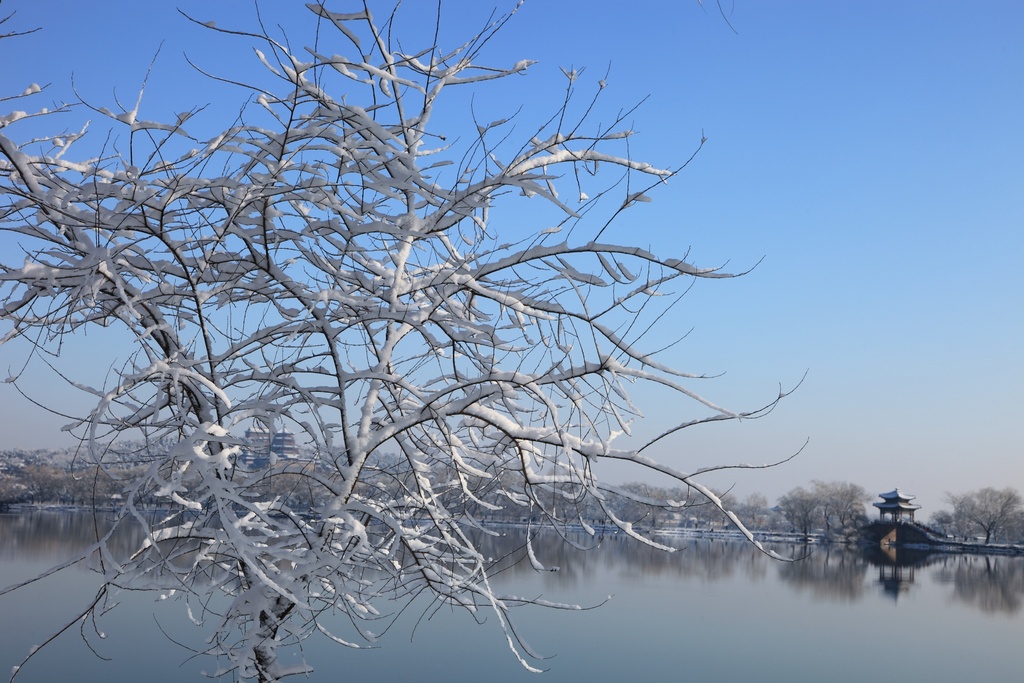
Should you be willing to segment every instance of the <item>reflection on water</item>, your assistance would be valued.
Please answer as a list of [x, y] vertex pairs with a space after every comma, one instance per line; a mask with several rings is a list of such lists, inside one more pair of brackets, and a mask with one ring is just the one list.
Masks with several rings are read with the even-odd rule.
[[[625, 680], [638, 665], [648, 680], [679, 680], [680, 657], [686, 657], [685, 678], [715, 677], [720, 680], [754, 680], [768, 668], [792, 673], [796, 662], [807, 675], [815, 667], [832, 667], [828, 680], [859, 682], [871, 678], [879, 668], [904, 666], [904, 640], [880, 641], [875, 637], [878, 622], [901, 626], [900, 635], [928, 649], [930, 661], [914, 663], [923, 680], [968, 680], [973, 666], [958, 648], [940, 646], [970, 640], [972, 658], [983, 658], [989, 671], [1011, 680], [1018, 668], [1016, 639], [1024, 622], [1024, 557], [941, 554], [893, 550], [775, 544], [770, 549], [797, 561], [776, 562], [744, 543], [664, 537], [679, 550], [669, 555], [615, 534], [596, 539], [572, 534], [568, 540], [591, 550], [579, 551], [552, 533], [537, 534], [531, 542], [539, 561], [558, 572], [535, 573], [526, 556], [524, 530], [503, 528], [498, 536], [480, 535], [479, 550], [495, 560], [495, 586], [516, 594], [595, 606], [614, 593], [615, 599], [587, 615], [526, 611], [521, 618], [526, 639], [557, 657], [550, 673], [538, 678], [516, 668], [494, 629], [430, 610], [428, 618], [440, 620], [409, 637], [418, 614], [411, 609], [379, 651], [350, 651], [309, 643], [310, 661], [318, 670], [309, 681], [336, 681], [336, 669], [323, 663], [341, 661], [352, 679], [407, 680], [429, 665], [427, 680], [466, 678], [466, 670], [486, 671], [488, 681], [533, 682]], [[95, 680], [145, 679], [151, 683], [197, 680], [206, 664], [166, 644], [165, 630], [179, 640], [204, 637], [189, 625], [182, 606], [165, 602], [158, 613], [151, 595], [127, 596], [125, 606], [104, 618], [113, 636], [100, 647], [116, 661], [102, 663]], [[0, 515], [0, 584], [7, 585], [83, 551], [108, 530], [109, 518], [87, 514], [29, 513]], [[73, 568], [23, 592], [0, 597], [0, 614], [19, 616], [0, 620], [0, 671], [9, 671], [27, 652], [94, 592], [99, 579]], [[73, 679], [81, 667], [99, 666], [86, 649], [77, 659], [67, 654], [78, 634], [64, 637], [59, 655], [27, 666], [23, 683]], [[115, 555], [128, 555], [142, 538], [136, 529], [127, 528], [114, 539]], [[812, 680], [797, 673], [792, 680]]]
[[[1024, 605], [1024, 561], [1022, 557], [952, 554], [891, 547], [804, 546], [785, 544], [766, 544], [779, 555], [797, 558], [791, 562], [776, 562], [741, 542], [682, 538], [667, 542], [679, 550], [672, 554], [639, 544], [621, 534], [595, 538], [571, 533], [566, 539], [545, 531], [532, 537], [533, 550], [545, 565], [559, 569], [544, 575], [544, 585], [553, 589], [583, 586], [600, 574], [617, 573], [641, 576], [699, 580], [703, 582], [735, 581], [762, 582], [772, 575], [791, 590], [834, 601], [853, 602], [863, 599], [868, 592], [879, 590], [895, 600], [923, 580], [950, 587], [950, 598], [986, 613], [1016, 614]], [[110, 515], [82, 513], [35, 512], [0, 515], [0, 563], [27, 560], [42, 564], [56, 564], [89, 547], [110, 528]], [[481, 534], [477, 541], [483, 556], [493, 558], [499, 575], [513, 581], [516, 576], [536, 574], [526, 559], [525, 531], [507, 528], [496, 536]], [[136, 549], [143, 536], [138, 529], [126, 525], [110, 542], [115, 556], [125, 557]]]
[[[41, 511], [19, 514], [0, 514], [0, 562], [12, 560], [34, 560], [56, 563], [85, 550], [108, 532], [111, 525], [110, 513], [64, 512]], [[137, 547], [142, 537], [141, 531], [126, 524], [111, 540], [111, 549], [119, 556], [127, 556]]]
[[938, 568], [934, 575], [936, 581], [953, 586], [952, 600], [968, 605], [987, 613], [1015, 614], [1021, 610], [1024, 593], [1024, 559], [1017, 557], [971, 555], [949, 555], [936, 558], [933, 563]]
[[952, 588], [949, 598], [986, 613], [1017, 614], [1024, 601], [1024, 558], [999, 555], [980, 555], [945, 553], [913, 548], [876, 547], [864, 550], [863, 555], [870, 564], [877, 568], [877, 582], [885, 593], [895, 600], [910, 592], [923, 572], [928, 581]]
[[[584, 583], [599, 573], [619, 572], [650, 577], [673, 577], [710, 581], [728, 581], [740, 577], [751, 580], [762, 580], [770, 569], [777, 564], [745, 543], [679, 539], [673, 545], [678, 552], [669, 553], [637, 542], [621, 534], [606, 536], [596, 540], [582, 534], [567, 536], [569, 544], [553, 533], [544, 532], [536, 535], [531, 541], [537, 556], [547, 566], [560, 568], [557, 572], [548, 573], [546, 580], [551, 586], [571, 587]], [[484, 537], [477, 540], [482, 553], [491, 558], [504, 557], [497, 565], [504, 573], [531, 574], [535, 572], [526, 560], [525, 535], [519, 529], [507, 530], [499, 537]], [[783, 555], [791, 555], [794, 547], [781, 546], [772, 548]]]
[[[576, 550], [554, 534], [542, 533], [531, 541], [537, 554], [546, 565], [561, 568], [545, 576], [545, 584], [553, 589], [580, 586], [602, 573], [617, 572], [649, 577], [674, 577], [711, 582], [743, 580], [749, 582], [764, 581], [771, 576], [795, 592], [805, 592], [818, 599], [853, 603], [880, 592], [893, 600], [913, 590], [916, 582], [926, 581], [940, 586], [952, 586], [951, 598], [985, 613], [1016, 614], [1024, 604], [1024, 557], [951, 554], [925, 550], [887, 547], [806, 546], [787, 544], [767, 544], [770, 549], [795, 561], [778, 563], [741, 542], [682, 538], [674, 545], [680, 550], [670, 554], [635, 542], [622, 535], [607, 536], [598, 541], [582, 535], [568, 539], [591, 551]], [[500, 537], [480, 538], [480, 547], [485, 556], [505, 558], [498, 564], [504, 574], [534, 574], [526, 556], [522, 534], [515, 530]]]
[[863, 553], [856, 553], [841, 547], [822, 546], [810, 549], [810, 553], [795, 562], [780, 564], [778, 568], [779, 576], [785, 584], [799, 591], [809, 591], [815, 598], [825, 598], [837, 601], [852, 602], [863, 598], [866, 590], [870, 588], [865, 582], [865, 578], [869, 564]]
[[915, 581], [918, 568], [929, 566], [936, 558], [936, 553], [924, 550], [883, 545], [870, 547], [864, 551], [865, 557], [877, 570], [877, 584], [881, 586], [884, 593], [895, 601], [899, 600], [902, 595], [909, 593]]

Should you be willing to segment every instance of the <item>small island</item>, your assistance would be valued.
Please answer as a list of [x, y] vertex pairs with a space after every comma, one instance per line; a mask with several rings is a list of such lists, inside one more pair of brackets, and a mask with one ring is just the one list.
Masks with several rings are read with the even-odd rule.
[[[861, 531], [865, 543], [873, 545], [877, 544], [885, 548], [903, 547], [917, 549], [968, 552], [1001, 553], [1024, 554], [1024, 546], [1016, 544], [990, 544], [991, 534], [987, 533], [983, 544], [975, 542], [958, 541], [951, 535], [915, 521], [915, 512], [922, 507], [911, 502], [916, 497], [901, 491], [898, 487], [891, 491], [879, 494], [881, 501], [872, 503], [879, 511], [879, 519], [863, 527]], [[995, 525], [991, 522], [984, 523], [980, 525], [988, 531]], [[997, 511], [988, 517], [999, 516]]]

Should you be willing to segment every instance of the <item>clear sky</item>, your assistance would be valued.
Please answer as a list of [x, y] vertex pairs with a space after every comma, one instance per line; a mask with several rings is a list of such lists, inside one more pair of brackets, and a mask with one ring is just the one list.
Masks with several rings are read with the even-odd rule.
[[[524, 58], [540, 60], [525, 79], [481, 94], [475, 105], [498, 113], [523, 106], [525, 115], [557, 106], [565, 80], [559, 67], [586, 67], [582, 88], [608, 74], [607, 111], [647, 101], [629, 118], [640, 135], [632, 142], [633, 155], [661, 166], [677, 166], [691, 155], [703, 133], [709, 141], [693, 163], [648, 203], [627, 214], [612, 236], [667, 252], [689, 248], [691, 261], [744, 270], [765, 259], [745, 278], [698, 283], [658, 334], [692, 333], [666, 357], [669, 363], [692, 372], [726, 375], [698, 387], [708, 397], [739, 411], [758, 406], [807, 377], [773, 414], [757, 422], [710, 426], [662, 443], [653, 454], [683, 470], [727, 462], [761, 463], [783, 458], [807, 445], [795, 460], [774, 470], [736, 473], [711, 480], [742, 495], [759, 490], [771, 499], [814, 478], [854, 481], [875, 494], [897, 486], [916, 494], [927, 515], [943, 505], [943, 493], [990, 486], [1024, 488], [1024, 63], [1024, 4], [1010, 1], [725, 2], [733, 32], [713, 2], [529, 0], [484, 54], [484, 60], [505, 66]], [[114, 93], [130, 104], [159, 45], [163, 42], [143, 106], [153, 119], [209, 102], [238, 105], [243, 93], [223, 91], [190, 71], [182, 54], [223, 75], [255, 73], [258, 68], [243, 43], [213, 38], [175, 13], [175, 5], [224, 27], [254, 26], [251, 2], [5, 1], [2, 13], [18, 12], [5, 28], [43, 27], [31, 36], [1, 41], [0, 94], [19, 92], [32, 82], [50, 84], [46, 98], [69, 99], [72, 72], [80, 94], [97, 105], [111, 105]], [[55, 421], [6, 386], [0, 388], [0, 447], [64, 445]], [[481, 26], [493, 5], [505, 10], [513, 3], [488, 0], [444, 0], [445, 39], [463, 38]], [[670, 423], [677, 406], [654, 394], [637, 397], [649, 417], [640, 434], [654, 434]], [[290, 26], [303, 2], [264, 2], [270, 21]], [[436, 3], [407, 2], [407, 31], [429, 30], [415, 13]], [[0, 349], [0, 369], [7, 373], [20, 356], [18, 349]], [[95, 339], [67, 353], [89, 358]], [[33, 398], [46, 400], [47, 384]], [[292, 42], [310, 42], [297, 31]]]

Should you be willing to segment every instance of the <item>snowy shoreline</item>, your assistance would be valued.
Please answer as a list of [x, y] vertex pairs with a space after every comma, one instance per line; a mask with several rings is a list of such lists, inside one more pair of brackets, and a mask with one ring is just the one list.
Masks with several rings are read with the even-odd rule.
[[[898, 547], [905, 549], [939, 553], [997, 555], [1024, 555], [1024, 545], [998, 544], [987, 545], [952, 541], [939, 541], [930, 544], [920, 543], [903, 544]], [[688, 540], [715, 540], [745, 543], [746, 539], [740, 532], [733, 529], [704, 529], [673, 527], [664, 527], [646, 530], [653, 535]], [[752, 531], [755, 541], [766, 543], [779, 543], [793, 545], [828, 545], [835, 544], [868, 546], [872, 544], [864, 541], [849, 543], [829, 539], [825, 534], [812, 534], [805, 539], [802, 534], [792, 532]], [[87, 506], [17, 503], [0, 510], [0, 514], [16, 514], [33, 512], [78, 513], [116, 513], [118, 509], [114, 506], [95, 508]], [[515, 529], [524, 531], [536, 527], [526, 522], [488, 520], [480, 524], [487, 529]], [[596, 536], [626, 534], [615, 525], [593, 524], [591, 528]], [[589, 535], [586, 529], [577, 523], [563, 528], [568, 531]], [[146, 508], [146, 512], [158, 513], [172, 511], [168, 508]]]

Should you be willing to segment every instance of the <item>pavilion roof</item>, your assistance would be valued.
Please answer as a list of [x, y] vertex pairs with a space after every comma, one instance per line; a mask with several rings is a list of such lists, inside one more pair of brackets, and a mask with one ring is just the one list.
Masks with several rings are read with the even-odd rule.
[[889, 492], [879, 494], [880, 497], [887, 501], [894, 500], [908, 501], [914, 499], [916, 496], [902, 492], [898, 487]]
[[887, 500], [882, 502], [874, 502], [873, 505], [881, 510], [887, 511], [896, 510], [911, 511], [920, 509], [920, 505], [911, 504], [903, 500]]

